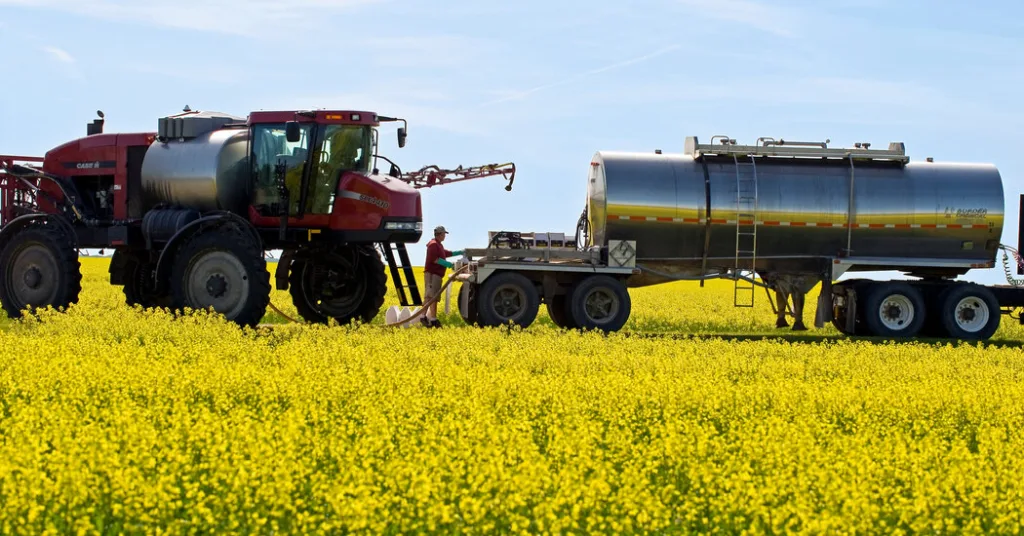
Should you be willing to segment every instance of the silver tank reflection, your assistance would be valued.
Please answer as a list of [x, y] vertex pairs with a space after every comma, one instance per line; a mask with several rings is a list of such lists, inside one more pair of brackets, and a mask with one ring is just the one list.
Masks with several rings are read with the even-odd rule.
[[[850, 164], [846, 161], [780, 159], [756, 164], [758, 196], [756, 264], [758, 272], [819, 273], [826, 259], [845, 255], [848, 246], [852, 257], [879, 257], [893, 260], [891, 264], [860, 269], [908, 271], [922, 276], [929, 272], [914, 265], [915, 260], [940, 259], [982, 263], [994, 262], [1003, 225], [1003, 189], [1000, 174], [994, 165], [918, 162], [899, 165], [889, 162], [855, 162], [853, 223], [858, 224], [889, 225], [893, 227], [846, 229], [850, 207]], [[707, 166], [710, 200], [710, 237], [705, 241], [708, 202], [703, 165], [690, 155], [598, 151], [590, 166], [587, 197], [588, 243], [594, 245], [617, 239], [637, 241], [637, 263], [657, 271], [685, 277], [721, 273], [736, 266], [737, 174], [732, 157], [711, 159]], [[661, 277], [646, 273], [632, 277], [630, 286], [642, 286], [666, 281]], [[968, 228], [937, 228], [933, 225], [968, 225]], [[706, 270], [702, 270], [706, 242], [708, 246]]]

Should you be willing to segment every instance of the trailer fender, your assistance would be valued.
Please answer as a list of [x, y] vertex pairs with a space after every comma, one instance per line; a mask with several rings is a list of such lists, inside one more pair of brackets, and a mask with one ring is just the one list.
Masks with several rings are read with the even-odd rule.
[[156, 265], [156, 284], [159, 291], [167, 291], [167, 285], [175, 255], [182, 245], [191, 237], [197, 233], [228, 226], [232, 226], [251, 235], [258, 248], [263, 251], [262, 240], [257, 231], [250, 222], [233, 213], [221, 211], [206, 214], [206, 215], [185, 225], [174, 234], [161, 251]]
[[0, 231], [0, 251], [4, 248], [12, 236], [31, 225], [41, 223], [45, 224], [47, 223], [63, 227], [69, 235], [73, 245], [77, 250], [77, 234], [71, 224], [57, 214], [49, 214], [37, 213], [35, 214], [27, 214], [14, 218], [3, 227]]

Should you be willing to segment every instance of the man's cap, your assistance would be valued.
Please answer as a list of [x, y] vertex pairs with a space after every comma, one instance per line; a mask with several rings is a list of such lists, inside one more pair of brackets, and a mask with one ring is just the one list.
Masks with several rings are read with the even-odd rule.
[[434, 235], [443, 233], [446, 234], [450, 234], [446, 230], [444, 226], [436, 226], [434, 230]]

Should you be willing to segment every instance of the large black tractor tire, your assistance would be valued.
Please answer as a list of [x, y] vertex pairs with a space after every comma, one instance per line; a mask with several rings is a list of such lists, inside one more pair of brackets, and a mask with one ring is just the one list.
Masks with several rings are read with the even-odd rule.
[[77, 303], [82, 289], [81, 284], [82, 277], [78, 254], [67, 231], [59, 226], [43, 225], [31, 225], [14, 233], [0, 254], [0, 301], [9, 318], [20, 318], [23, 312], [52, 306], [56, 309], [65, 308]]
[[504, 326], [512, 323], [524, 329], [533, 323], [539, 311], [540, 297], [534, 283], [524, 276], [513, 272], [499, 272], [489, 277], [480, 287], [480, 291], [477, 297], [478, 316], [480, 325], [486, 327]]
[[859, 299], [858, 305], [863, 304], [862, 315], [869, 335], [896, 338], [912, 338], [918, 336], [926, 321], [926, 307], [923, 295], [918, 288], [907, 283], [894, 281], [890, 282], [875, 282], [863, 285], [858, 294], [864, 297]]
[[1001, 318], [1001, 312], [999, 302], [990, 290], [980, 285], [963, 283], [951, 285], [941, 293], [937, 301], [938, 307], [932, 311], [939, 317], [945, 336], [965, 340], [987, 340], [998, 330]]
[[631, 299], [625, 286], [620, 280], [604, 275], [592, 275], [581, 280], [572, 287], [568, 296], [568, 309], [570, 321], [581, 329], [611, 332], [620, 330], [628, 320], [631, 310]]
[[124, 253], [118, 252], [114, 255], [122, 254], [126, 256], [123, 265], [123, 293], [125, 297], [125, 302], [129, 307], [138, 305], [144, 308], [161, 307], [171, 307], [173, 303], [172, 298], [169, 294], [161, 294], [156, 291], [156, 281], [154, 277], [154, 271], [156, 267], [156, 263], [148, 258], [145, 253]]
[[329, 261], [327, 256], [316, 256], [310, 259], [300, 259], [290, 263], [289, 288], [293, 303], [300, 316], [308, 322], [326, 324], [333, 318], [339, 325], [347, 325], [356, 320], [365, 323], [371, 322], [379, 313], [384, 303], [387, 290], [387, 278], [384, 265], [377, 251], [369, 246], [343, 246], [335, 249], [333, 253], [346, 259], [347, 264]]
[[228, 320], [242, 326], [255, 327], [265, 314], [270, 295], [270, 277], [262, 251], [254, 244], [249, 234], [222, 228], [208, 231], [201, 231], [186, 242], [176, 253], [171, 272], [171, 284], [172, 308], [180, 310], [186, 307], [205, 310], [211, 307]]
[[569, 309], [568, 294], [561, 294], [554, 296], [546, 302], [546, 309], [549, 317], [556, 326], [563, 329], [580, 329], [572, 319]]

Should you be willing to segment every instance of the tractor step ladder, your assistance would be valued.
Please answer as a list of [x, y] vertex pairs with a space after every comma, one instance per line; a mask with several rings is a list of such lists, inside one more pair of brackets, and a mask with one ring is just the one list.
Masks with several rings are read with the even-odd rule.
[[[382, 246], [389, 268], [392, 282], [398, 295], [400, 305], [404, 307], [415, 306], [422, 306], [422, 301], [406, 247], [404, 243], [391, 244], [387, 243]], [[396, 263], [395, 252], [397, 251], [400, 264]], [[408, 297], [405, 290], [409, 290]]]
[[733, 157], [736, 168], [736, 241], [734, 275], [734, 307], [754, 307], [755, 285], [751, 282], [745, 281], [739, 278], [747, 275], [752, 281], [755, 275], [758, 201], [757, 173], [754, 155], [746, 155], [750, 162], [741, 162], [735, 153]]

